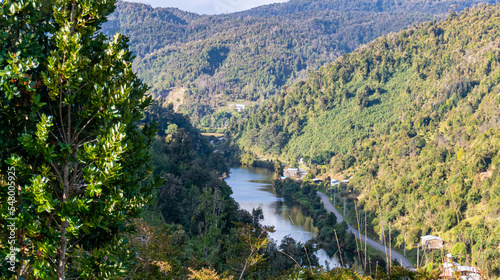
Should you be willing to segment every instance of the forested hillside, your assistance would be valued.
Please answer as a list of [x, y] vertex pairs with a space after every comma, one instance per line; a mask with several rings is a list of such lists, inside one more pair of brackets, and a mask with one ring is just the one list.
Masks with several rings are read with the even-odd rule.
[[[172, 106], [161, 100], [156, 100], [147, 110], [141, 123], [156, 123], [159, 131], [152, 144], [152, 162], [154, 173], [164, 179], [161, 185], [153, 190], [153, 203], [143, 208], [142, 219], [134, 219], [135, 232], [127, 236], [131, 242], [127, 247], [137, 253], [128, 260], [127, 279], [230, 279], [235, 276], [244, 279], [274, 279], [281, 277], [287, 280], [287, 275], [298, 270], [297, 265], [304, 268], [312, 266], [319, 267], [318, 259], [314, 254], [319, 248], [315, 238], [303, 244], [290, 237], [285, 237], [280, 244], [269, 238], [269, 233], [274, 230], [259, 223], [263, 219], [262, 208], [255, 209], [250, 213], [240, 208], [231, 195], [233, 190], [221, 179], [229, 171], [222, 153], [215, 151], [213, 146], [192, 126], [187, 117], [179, 113], [174, 112]], [[326, 213], [318, 200], [309, 207], [315, 211], [314, 222], [325, 231], [336, 229], [341, 243], [334, 243], [331, 239], [319, 240], [333, 250], [341, 250], [346, 264], [353, 265], [353, 257], [356, 246], [354, 235], [346, 232], [347, 224], [337, 223], [335, 217]], [[379, 257], [376, 262], [385, 269], [387, 264]], [[315, 193], [309, 187], [307, 195], [315, 197]], [[343, 273], [343, 270], [330, 273]]]
[[[123, 247], [133, 252], [124, 263], [122, 272], [126, 279], [187, 279], [210, 280], [248, 279], [296, 279], [301, 276], [305, 279], [359, 279], [360, 262], [357, 253], [362, 247], [353, 234], [347, 231], [348, 226], [345, 221], [338, 222], [335, 215], [326, 211], [316, 194], [313, 184], [302, 185], [291, 180], [282, 181], [276, 180], [276, 192], [286, 198], [301, 204], [313, 219], [313, 224], [319, 229], [318, 237], [302, 243], [286, 235], [279, 243], [269, 237], [272, 227], [261, 226], [260, 221], [264, 218], [262, 208], [253, 209], [252, 213], [242, 210], [231, 196], [232, 190], [221, 178], [228, 171], [222, 153], [217, 151], [190, 123], [188, 117], [173, 111], [172, 105], [157, 99], [146, 111], [141, 124], [157, 122], [158, 134], [153, 141], [152, 146], [154, 173], [164, 179], [163, 183], [153, 190], [153, 202], [145, 206], [140, 219], [133, 219], [133, 225], [136, 230], [126, 236], [130, 242]], [[435, 271], [424, 269], [412, 272], [393, 263], [392, 269], [380, 254], [370, 254], [363, 274], [378, 279], [409, 277], [413, 279], [435, 279]], [[319, 248], [325, 249], [342, 259], [343, 268], [322, 269], [315, 253]], [[217, 148], [221, 149], [226, 143], [220, 143]]]
[[[147, 88], [132, 71], [132, 54], [123, 35], [107, 37], [100, 33], [100, 26], [114, 9], [114, 1], [80, 1], [72, 0], [50, 1], [27, 0], [23, 1], [2, 1], [0, 7], [0, 200], [4, 202], [0, 206], [0, 279], [204, 279], [267, 279], [288, 274], [297, 264], [303, 267], [318, 266], [318, 260], [312, 256], [317, 248], [313, 240], [303, 245], [288, 237], [279, 245], [267, 239], [272, 228], [261, 226], [262, 210], [256, 209], [251, 213], [241, 210], [231, 196], [231, 188], [222, 180], [228, 170], [224, 156], [191, 125], [188, 117], [174, 112], [171, 104], [145, 96]], [[354, 239], [338, 224], [339, 236]], [[350, 244], [341, 241], [338, 249], [344, 252]], [[329, 226], [336, 226], [335, 221], [329, 218]], [[305, 249], [312, 255], [308, 258]]]
[[131, 47], [137, 57], [134, 62], [134, 67], [140, 77], [151, 86], [150, 92], [153, 96], [172, 97], [171, 101], [180, 105], [180, 110], [189, 114], [196, 125], [201, 127], [224, 128], [231, 118], [238, 115], [230, 110], [226, 114], [227, 104], [236, 103], [255, 104], [273, 95], [284, 85], [290, 85], [295, 81], [306, 77], [308, 72], [334, 60], [344, 53], [349, 52], [381, 35], [404, 28], [414, 23], [443, 18], [450, 9], [460, 10], [481, 1], [468, 0], [458, 1], [369, 1], [365, 0], [347, 1], [330, 1], [326, 0], [304, 1], [295, 0], [286, 3], [270, 5], [239, 13], [215, 16], [202, 16], [170, 8], [152, 8], [147, 5], [119, 1], [117, 8], [103, 28], [105, 33], [111, 34], [117, 31], [130, 37]]
[[[173, 9], [151, 9], [143, 5], [121, 3], [117, 13], [113, 15], [115, 1], [27, 0], [0, 2], [0, 201], [0, 279], [199, 279], [204, 280], [261, 279], [436, 279], [440, 271], [429, 265], [412, 272], [370, 251], [361, 257], [362, 246], [337, 215], [326, 209], [315, 191], [328, 189], [329, 183], [312, 184], [310, 175], [351, 179], [336, 192], [351, 213], [360, 208], [368, 212], [368, 234], [381, 236], [399, 248], [406, 232], [411, 248], [423, 234], [437, 234], [446, 240], [445, 252], [452, 252], [461, 263], [477, 266], [486, 278], [500, 278], [500, 153], [500, 6], [480, 6], [457, 15], [454, 11], [442, 22], [428, 22], [402, 32], [385, 36], [308, 75], [306, 80], [293, 84], [290, 79], [309, 67], [311, 55], [317, 64], [327, 52], [319, 51], [331, 43], [331, 58], [366, 39], [355, 32], [377, 33], [376, 24], [392, 26], [390, 21], [378, 21], [384, 16], [424, 18], [430, 15], [417, 13], [419, 5], [431, 10], [446, 6], [448, 2], [361, 2], [329, 6], [325, 1], [297, 1], [219, 17], [198, 16]], [[275, 192], [302, 205], [311, 216], [319, 235], [303, 244], [285, 236], [280, 245], [268, 238], [273, 229], [262, 225], [263, 211], [259, 207], [250, 213], [240, 209], [224, 179], [227, 174], [229, 157], [239, 154], [236, 143], [247, 151], [248, 162], [252, 153], [294, 161], [301, 157], [313, 163], [310, 173], [302, 183], [289, 179], [275, 181]], [[193, 104], [193, 108], [204, 108], [226, 85], [217, 83], [213, 91], [198, 86], [199, 78], [217, 79], [234, 70], [226, 61], [238, 61], [240, 82], [254, 89], [246, 93], [243, 87], [235, 98], [270, 100], [247, 119], [233, 119], [226, 137], [203, 136], [187, 115], [173, 111], [180, 104]], [[132, 71], [133, 54], [124, 35], [104, 36], [99, 29], [110, 15], [109, 31], [123, 28], [131, 37], [138, 60], [137, 68], [147, 75], [139, 60], [175, 48], [181, 53], [192, 49], [192, 57], [168, 57], [168, 61], [182, 61], [178, 75], [196, 76], [186, 88], [165, 99], [147, 97], [148, 88]], [[256, 92], [267, 83], [258, 73], [274, 70], [256, 65], [273, 65], [274, 53], [263, 55], [283, 40], [289, 52], [301, 58], [284, 77], [282, 83], [291, 85], [275, 95]], [[315, 23], [300, 17], [300, 10], [308, 16], [323, 12], [342, 23], [329, 40], [340, 34], [355, 36], [353, 41], [326, 41], [308, 36], [314, 28], [294, 33], [293, 28]], [[314, 254], [321, 246], [339, 257], [343, 268], [321, 269]], [[233, 56], [234, 46], [221, 39], [220, 33], [249, 50], [250, 57]], [[151, 60], [150, 78], [174, 71], [156, 66]], [[201, 64], [188, 68], [189, 63], [198, 63], [196, 44], [207, 48]], [[440, 263], [440, 254], [425, 254], [425, 263]], [[284, 170], [280, 161], [274, 163], [277, 175]], [[348, 23], [361, 26], [350, 33]], [[276, 19], [266, 12], [283, 13]], [[318, 23], [328, 29], [338, 25]], [[251, 67], [253, 76], [244, 76]], [[192, 95], [184, 100], [182, 92]]]
[[353, 176], [347, 188], [341, 190], [341, 195], [349, 198], [361, 209], [370, 211], [372, 228], [379, 236], [389, 222], [396, 229], [392, 234], [394, 244], [400, 244], [404, 241], [403, 232], [408, 233], [409, 244], [417, 243], [421, 235], [432, 234], [439, 235], [447, 241], [446, 250], [460, 254], [464, 262], [476, 265], [490, 277], [500, 277], [500, 179], [498, 172], [500, 159], [500, 6], [481, 5], [458, 14], [453, 12], [442, 22], [431, 21], [398, 33], [392, 33], [341, 57], [337, 61], [309, 74], [309, 78], [281, 91], [274, 99], [244, 122], [234, 122], [230, 128], [232, 133], [239, 136], [238, 143], [249, 151], [276, 157], [295, 159], [303, 158], [315, 164], [326, 164], [327, 175], [338, 178]]

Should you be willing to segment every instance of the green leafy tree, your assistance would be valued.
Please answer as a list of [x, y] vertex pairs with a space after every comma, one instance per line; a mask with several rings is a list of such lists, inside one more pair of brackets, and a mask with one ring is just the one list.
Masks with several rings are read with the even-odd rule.
[[[111, 38], [98, 33], [100, 26], [114, 9], [115, 0], [88, 1], [66, 0], [48, 1], [27, 0], [23, 1], [3, 1], [0, 7], [0, 69], [0, 135], [0, 200], [7, 201], [7, 171], [15, 169], [16, 203], [13, 211], [7, 212], [7, 204], [1, 203], [0, 236], [3, 245], [10, 231], [7, 225], [7, 218], [14, 218], [16, 229], [15, 271], [6, 270], [9, 265], [4, 261], [0, 269], [3, 279], [13, 277], [17, 279], [65, 279], [69, 278], [108, 279], [125, 273], [129, 255], [120, 249], [125, 241], [120, 234], [129, 229], [128, 219], [138, 215], [141, 208], [149, 199], [152, 185], [149, 150], [150, 142], [156, 132], [149, 124], [140, 127], [136, 124], [142, 117], [142, 112], [150, 101], [143, 96], [147, 89], [131, 70], [132, 55], [128, 50], [127, 39], [118, 34]], [[2, 245], [0, 251], [2, 262], [11, 252], [9, 247]]]
[[453, 257], [455, 257], [461, 264], [465, 259], [465, 258], [467, 255], [466, 247], [465, 243], [461, 242], [460, 242], [453, 245], [451, 253], [452, 253]]
[[369, 99], [369, 88], [366, 86], [361, 89], [360, 90], [357, 96], [357, 103], [358, 109], [362, 109], [366, 107], [367, 107]]
[[276, 177], [280, 177], [283, 176], [284, 170], [283, 165], [282, 167], [282, 162], [280, 160], [276, 160], [274, 164], [274, 169], [275, 175]]

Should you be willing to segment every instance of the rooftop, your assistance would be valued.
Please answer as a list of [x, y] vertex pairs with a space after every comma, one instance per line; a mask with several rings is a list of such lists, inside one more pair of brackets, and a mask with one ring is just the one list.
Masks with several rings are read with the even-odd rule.
[[429, 235], [425, 235], [427, 236], [421, 236], [422, 241], [424, 242], [432, 240], [438, 240], [445, 241], [441, 238], [436, 236]]

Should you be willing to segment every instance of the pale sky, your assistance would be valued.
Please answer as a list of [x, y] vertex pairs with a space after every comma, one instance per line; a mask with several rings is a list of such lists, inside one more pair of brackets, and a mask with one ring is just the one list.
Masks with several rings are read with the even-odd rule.
[[217, 14], [228, 13], [246, 10], [259, 6], [274, 3], [288, 2], [285, 0], [125, 0], [129, 2], [137, 2], [149, 4], [153, 7], [174, 7], [185, 11], [194, 12], [200, 14]]

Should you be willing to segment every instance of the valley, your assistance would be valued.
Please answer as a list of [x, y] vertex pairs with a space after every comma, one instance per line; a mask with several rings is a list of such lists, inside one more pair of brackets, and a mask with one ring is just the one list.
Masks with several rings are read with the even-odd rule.
[[223, 15], [200, 15], [173, 8], [153, 8], [148, 5], [115, 0], [91, 1], [66, 0], [54, 1], [25, 0], [0, 2], [0, 201], [0, 279], [191, 279], [208, 280], [263, 279], [500, 279], [500, 6], [494, 1], [458, 0], [377, 0], [293, 0]]

